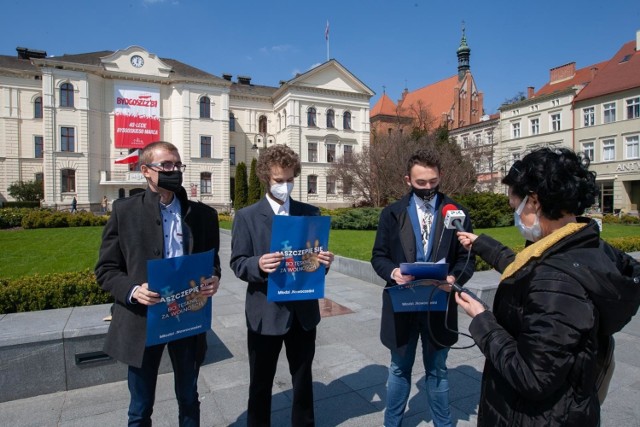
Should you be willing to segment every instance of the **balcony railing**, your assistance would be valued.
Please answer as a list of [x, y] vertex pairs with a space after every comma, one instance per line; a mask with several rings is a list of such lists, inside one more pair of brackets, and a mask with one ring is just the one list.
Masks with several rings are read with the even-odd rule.
[[100, 185], [135, 185], [146, 184], [146, 180], [141, 171], [100, 171]]

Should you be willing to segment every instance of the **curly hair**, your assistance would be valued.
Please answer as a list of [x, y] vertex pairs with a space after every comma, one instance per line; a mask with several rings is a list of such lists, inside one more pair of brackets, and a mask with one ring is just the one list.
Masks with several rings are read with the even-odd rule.
[[414, 165], [420, 165], [426, 167], [430, 167], [435, 168], [439, 171], [441, 170], [441, 166], [440, 155], [435, 149], [431, 148], [422, 148], [415, 151], [407, 161], [407, 168], [406, 172], [409, 177], [411, 174], [411, 170]]
[[567, 148], [542, 148], [529, 153], [521, 160], [515, 162], [506, 176], [502, 179], [502, 183], [509, 186], [514, 194], [521, 198], [532, 193], [537, 194], [541, 207], [542, 214], [547, 218], [553, 220], [558, 219], [567, 214], [580, 215], [588, 208], [594, 204], [599, 193], [595, 172], [588, 170], [589, 159], [581, 153], [577, 153]]
[[256, 166], [256, 173], [260, 181], [268, 185], [272, 166], [278, 166], [284, 169], [293, 168], [294, 173], [294, 177], [299, 177], [301, 170], [301, 163], [299, 157], [292, 149], [285, 145], [277, 144], [269, 147], [260, 153]]
[[144, 147], [141, 151], [139, 158], [139, 162], [142, 166], [152, 162], [155, 149], [161, 149], [170, 152], [178, 152], [177, 147], [173, 144], [169, 142], [163, 141], [155, 141]]

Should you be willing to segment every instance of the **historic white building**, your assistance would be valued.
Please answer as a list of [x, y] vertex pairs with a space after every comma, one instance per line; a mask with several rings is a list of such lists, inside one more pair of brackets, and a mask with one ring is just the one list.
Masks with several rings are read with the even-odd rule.
[[152, 141], [168, 140], [177, 146], [187, 167], [183, 183], [190, 196], [225, 211], [231, 208], [235, 167], [240, 161], [249, 165], [261, 149], [272, 144], [287, 144], [300, 154], [304, 166], [293, 191], [296, 199], [327, 207], [350, 205], [353, 201], [349, 190], [329, 174], [331, 163], [341, 156], [350, 156], [369, 143], [369, 101], [374, 93], [337, 61], [330, 60], [275, 87], [253, 85], [250, 77], [225, 75], [218, 77], [175, 60], [161, 58], [136, 45], [123, 50], [48, 57], [45, 52], [18, 47], [18, 56], [0, 56], [0, 201], [11, 200], [6, 188], [15, 181], [44, 180], [44, 205], [67, 209], [73, 197], [77, 197], [79, 208], [98, 210], [103, 196], [111, 200], [140, 191], [147, 185], [136, 165], [114, 163]]

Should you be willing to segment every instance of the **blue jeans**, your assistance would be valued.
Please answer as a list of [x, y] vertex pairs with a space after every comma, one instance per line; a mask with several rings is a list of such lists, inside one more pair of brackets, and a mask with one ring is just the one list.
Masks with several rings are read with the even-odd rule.
[[[200, 367], [196, 360], [196, 337], [193, 336], [174, 341], [167, 344], [174, 373], [175, 392], [179, 408], [179, 426], [184, 427], [200, 426], [200, 404], [197, 389], [197, 381]], [[128, 384], [131, 397], [128, 415], [128, 426], [135, 426], [146, 427], [152, 425], [151, 419], [155, 398], [155, 393], [160, 362], [165, 344], [146, 347], [141, 368], [129, 366], [128, 371]]]
[[[418, 331], [414, 331], [406, 347], [406, 351], [402, 354], [396, 351], [392, 351], [387, 384], [387, 395], [386, 408], [384, 414], [384, 427], [391, 427], [401, 426], [411, 387], [411, 374], [416, 352], [418, 337]], [[425, 369], [427, 398], [435, 427], [452, 427], [449, 405], [449, 393], [448, 374], [446, 364], [446, 360], [449, 348], [437, 350], [429, 343], [428, 337], [423, 336], [421, 340], [423, 353], [423, 361]]]

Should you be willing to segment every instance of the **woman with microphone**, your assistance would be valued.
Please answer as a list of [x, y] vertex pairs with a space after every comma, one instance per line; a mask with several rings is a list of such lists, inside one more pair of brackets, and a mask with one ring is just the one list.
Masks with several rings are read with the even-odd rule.
[[518, 254], [486, 235], [458, 232], [458, 241], [502, 273], [492, 312], [464, 293], [456, 293], [456, 301], [472, 319], [469, 330], [475, 342], [486, 357], [479, 407], [478, 426], [598, 426], [600, 421], [600, 403], [597, 392], [598, 357], [607, 351], [611, 335], [620, 330], [636, 312], [640, 301], [640, 265], [600, 240], [597, 222], [578, 216], [595, 203], [598, 190], [594, 173], [588, 170], [589, 160], [565, 148], [556, 149], [542, 148], [515, 162], [502, 182], [509, 187], [509, 204], [514, 210], [515, 225], [527, 241], [527, 247]]

